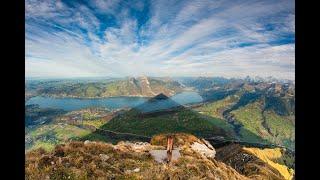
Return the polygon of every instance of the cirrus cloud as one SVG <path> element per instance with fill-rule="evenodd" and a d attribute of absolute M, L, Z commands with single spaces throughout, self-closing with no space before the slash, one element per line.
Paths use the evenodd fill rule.
<path fill-rule="evenodd" d="M 229 77 L 250 76 L 272 76 L 280 78 L 294 79 L 295 67 L 294 47 L 295 37 L 295 2 L 291 0 L 273 1 L 242 0 L 230 1 L 223 0 L 211 1 L 207 0 L 181 1 L 146 0 L 142 1 L 111 0 L 87 1 L 66 1 L 62 0 L 54 1 L 26 0 L 26 77 L 53 77 L 116 76 L 135 76 L 143 74 L 154 76 L 225 76 Z"/>

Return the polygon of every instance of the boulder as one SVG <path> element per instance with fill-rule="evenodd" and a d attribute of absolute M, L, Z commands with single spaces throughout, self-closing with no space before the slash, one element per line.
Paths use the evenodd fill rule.
<path fill-rule="evenodd" d="M 214 158 L 216 153 L 215 149 L 214 149 L 211 145 L 212 149 L 210 148 L 205 144 L 200 143 L 196 142 L 195 142 L 191 145 L 191 149 L 195 151 L 208 158 Z"/>
<path fill-rule="evenodd" d="M 90 142 L 91 141 L 88 140 L 84 141 L 84 145 L 88 145 Z"/>

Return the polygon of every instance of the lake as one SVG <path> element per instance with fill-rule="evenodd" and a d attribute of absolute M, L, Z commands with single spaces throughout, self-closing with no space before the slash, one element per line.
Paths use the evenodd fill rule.
<path fill-rule="evenodd" d="M 53 108 L 62 109 L 67 111 L 71 111 L 91 107 L 105 107 L 111 110 L 121 108 L 129 108 L 134 107 L 143 103 L 148 100 L 148 98 L 142 97 L 112 97 L 108 98 L 90 99 L 68 98 L 61 98 L 45 97 L 37 96 L 29 99 L 26 103 L 26 105 L 34 104 L 38 104 L 42 108 Z M 175 95 L 171 97 L 174 101 L 183 105 L 202 102 L 203 100 L 201 96 L 196 92 L 191 92 L 183 92 Z"/>

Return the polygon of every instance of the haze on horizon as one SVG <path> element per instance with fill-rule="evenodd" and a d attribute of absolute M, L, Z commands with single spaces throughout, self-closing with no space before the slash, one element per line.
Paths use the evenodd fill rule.
<path fill-rule="evenodd" d="M 215 1 L 207 0 L 180 1 L 152 0 L 137 1 L 115 0 L 92 0 L 88 1 L 64 0 L 52 1 L 26 0 L 25 43 L 25 48 L 26 77 L 66 78 L 75 77 L 101 77 L 138 76 L 142 75 L 153 76 L 215 76 L 232 77 L 257 76 L 266 77 L 271 76 L 286 79 L 294 79 L 295 75 L 295 5 L 293 0 L 231 0 L 219 0 Z"/>

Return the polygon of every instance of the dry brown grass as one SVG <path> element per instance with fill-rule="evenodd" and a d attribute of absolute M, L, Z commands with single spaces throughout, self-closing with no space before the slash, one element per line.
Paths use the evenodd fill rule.
<path fill-rule="evenodd" d="M 200 140 L 196 137 L 194 135 L 183 133 L 178 133 L 174 134 L 161 134 L 153 136 L 150 143 L 153 145 L 164 146 L 168 145 L 167 144 L 167 136 L 172 135 L 174 139 L 173 141 L 174 145 L 174 146 L 178 146 L 189 145 L 193 143 L 194 142 L 199 142 L 200 144 Z"/>
<path fill-rule="evenodd" d="M 282 164 L 280 164 L 277 162 L 275 161 L 280 161 L 283 155 L 281 149 L 279 148 L 270 149 L 268 148 L 263 149 L 255 148 L 243 148 L 244 150 L 249 152 L 251 153 L 266 163 L 274 168 L 279 171 L 279 172 L 285 179 L 289 180 L 293 178 L 293 170 Z"/>
<path fill-rule="evenodd" d="M 149 153 L 143 152 L 135 152 L 125 147 L 118 146 L 125 146 L 125 143 L 115 146 L 101 142 L 85 144 L 82 142 L 71 142 L 71 143 L 56 146 L 54 150 L 50 152 L 46 152 L 41 149 L 31 151 L 26 154 L 26 179 L 31 179 L 33 180 L 50 178 L 51 179 L 219 179 L 224 180 L 235 179 L 247 179 L 230 167 L 221 162 L 205 158 L 193 151 L 187 145 L 181 146 L 181 151 L 182 157 L 175 161 L 173 161 L 169 164 L 164 164 L 158 163 L 151 157 Z M 199 140 L 193 136 L 183 134 L 182 136 L 176 136 L 178 142 L 182 140 L 187 144 Z M 100 156 L 100 154 L 106 155 L 110 158 L 104 161 Z M 139 168 L 139 172 L 133 172 L 135 168 Z M 156 142 L 161 142 L 163 138 L 159 138 Z"/>
<path fill-rule="evenodd" d="M 208 159 L 189 147 L 194 142 L 202 143 L 199 139 L 192 135 L 180 133 L 178 134 L 173 134 L 175 145 L 179 146 L 181 157 L 178 159 L 167 164 L 157 163 L 147 151 L 138 151 L 131 147 L 132 143 L 125 142 L 121 142 L 116 145 L 100 142 L 92 142 L 84 144 L 83 142 L 72 142 L 62 145 L 57 145 L 53 151 L 47 152 L 42 149 L 33 150 L 27 153 L 25 167 L 26 172 L 25 179 L 37 180 L 52 179 L 187 179 L 213 179 L 228 180 L 257 179 L 285 179 L 285 177 L 274 167 L 265 162 L 261 154 L 266 155 L 265 151 L 261 151 L 256 150 L 252 151 L 245 149 L 238 145 L 226 147 L 221 152 L 221 148 L 217 150 L 218 160 L 214 159 Z M 151 142 L 152 148 L 166 145 L 166 140 L 167 134 L 162 134 L 152 138 Z M 267 153 L 267 159 L 278 158 L 279 152 Z M 146 144 L 147 150 L 151 144 Z M 246 157 L 245 161 L 241 160 Z M 136 172 L 134 170 L 138 168 Z"/>
<path fill-rule="evenodd" d="M 216 158 L 221 161 L 229 165 L 237 170 L 241 174 L 252 179 L 270 179 L 279 180 L 292 179 L 295 170 L 290 169 L 284 165 L 277 163 L 276 160 L 278 161 L 282 156 L 280 148 L 270 149 L 246 148 L 239 145 L 233 144 L 217 149 Z"/>

